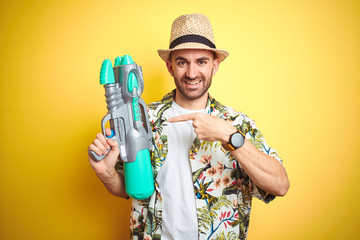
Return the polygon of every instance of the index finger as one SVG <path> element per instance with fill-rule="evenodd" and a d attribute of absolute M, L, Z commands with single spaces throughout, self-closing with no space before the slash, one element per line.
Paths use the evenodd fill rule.
<path fill-rule="evenodd" d="M 185 121 L 194 120 L 196 117 L 196 113 L 189 113 L 191 114 L 178 115 L 180 116 L 173 117 L 169 119 L 169 122 L 173 123 L 176 122 L 181 122 Z"/>

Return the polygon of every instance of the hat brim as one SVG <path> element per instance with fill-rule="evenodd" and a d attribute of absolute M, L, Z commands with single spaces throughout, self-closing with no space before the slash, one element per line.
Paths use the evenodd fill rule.
<path fill-rule="evenodd" d="M 229 54 L 229 52 L 225 50 L 211 48 L 203 44 L 199 43 L 188 42 L 186 43 L 182 43 L 171 49 L 160 49 L 157 51 L 161 59 L 165 61 L 165 62 L 169 60 L 170 53 L 173 51 L 177 50 L 190 49 L 200 49 L 209 50 L 215 52 L 220 62 L 222 62 Z"/>

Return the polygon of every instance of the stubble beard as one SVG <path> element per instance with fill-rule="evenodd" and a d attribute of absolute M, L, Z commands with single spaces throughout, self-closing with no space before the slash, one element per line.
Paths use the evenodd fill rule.
<path fill-rule="evenodd" d="M 196 77 L 195 82 L 196 80 L 200 80 L 202 81 L 200 82 L 204 84 L 202 89 L 200 91 L 198 90 L 193 91 L 189 90 L 187 90 L 183 87 L 182 87 L 181 83 L 187 81 L 191 80 L 190 78 L 186 77 L 185 76 L 180 79 L 180 82 L 178 79 L 174 78 L 176 87 L 177 89 L 186 99 L 191 101 L 196 100 L 202 97 L 207 92 L 211 85 L 212 81 L 212 73 L 209 78 L 206 80 L 204 76 Z M 197 92 L 196 94 L 193 92 Z"/>

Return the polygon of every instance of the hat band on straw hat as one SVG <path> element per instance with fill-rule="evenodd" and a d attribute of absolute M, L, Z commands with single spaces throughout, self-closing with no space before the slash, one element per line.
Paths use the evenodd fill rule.
<path fill-rule="evenodd" d="M 184 35 L 177 38 L 173 41 L 171 43 L 169 47 L 169 49 L 171 49 L 183 43 L 192 42 L 200 43 L 212 48 L 216 49 L 216 46 L 208 39 L 202 36 L 198 35 Z"/>
<path fill-rule="evenodd" d="M 171 30 L 169 45 L 169 49 L 159 49 L 158 53 L 162 60 L 167 61 L 171 60 L 171 54 L 173 51 L 189 49 L 202 49 L 209 50 L 215 52 L 217 58 L 222 62 L 229 55 L 228 51 L 216 48 L 215 41 L 211 24 L 208 18 L 201 14 L 187 14 L 179 17 L 175 19 L 172 25 Z"/>

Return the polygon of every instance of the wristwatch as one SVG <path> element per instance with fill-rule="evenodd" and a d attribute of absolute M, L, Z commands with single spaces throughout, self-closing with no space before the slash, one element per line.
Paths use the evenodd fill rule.
<path fill-rule="evenodd" d="M 230 135 L 230 139 L 228 143 L 227 144 L 223 144 L 223 146 L 226 150 L 231 151 L 235 150 L 243 146 L 243 145 L 245 141 L 245 137 L 243 133 L 239 130 L 236 131 L 236 132 Z"/>

